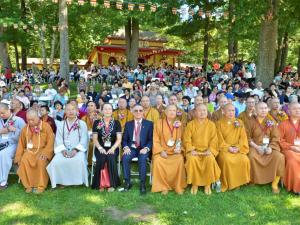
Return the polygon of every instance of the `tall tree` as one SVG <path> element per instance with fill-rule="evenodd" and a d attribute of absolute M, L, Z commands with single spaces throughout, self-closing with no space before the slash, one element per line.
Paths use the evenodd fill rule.
<path fill-rule="evenodd" d="M 136 18 L 132 17 L 128 17 L 127 22 L 125 26 L 125 33 L 126 49 L 126 53 L 127 65 L 128 65 L 133 68 L 137 67 L 138 61 L 139 39 L 139 20 Z"/>
<path fill-rule="evenodd" d="M 265 86 L 269 85 L 272 81 L 274 77 L 274 69 L 276 54 L 276 46 L 278 26 L 278 16 L 277 18 L 279 0 L 265 0 L 266 5 L 267 5 L 265 14 L 261 23 L 259 41 L 258 55 L 257 70 L 257 79 L 263 82 L 264 87 Z"/>
<path fill-rule="evenodd" d="M 69 62 L 70 64 L 69 55 L 69 47 L 68 28 L 68 10 L 66 2 L 66 0 L 59 0 L 59 20 L 60 40 L 60 73 L 63 78 L 65 78 L 67 85 L 69 82 Z"/>

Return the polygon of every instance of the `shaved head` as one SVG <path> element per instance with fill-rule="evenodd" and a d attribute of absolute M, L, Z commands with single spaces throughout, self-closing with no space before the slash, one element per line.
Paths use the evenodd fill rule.
<path fill-rule="evenodd" d="M 300 104 L 297 102 L 292 102 L 294 103 L 290 103 L 288 107 L 290 115 L 292 119 L 296 119 L 299 120 L 300 118 Z"/>
<path fill-rule="evenodd" d="M 226 118 L 231 119 L 233 119 L 235 116 L 235 106 L 233 104 L 229 103 L 225 105 L 223 109 L 224 109 L 224 111 Z"/>

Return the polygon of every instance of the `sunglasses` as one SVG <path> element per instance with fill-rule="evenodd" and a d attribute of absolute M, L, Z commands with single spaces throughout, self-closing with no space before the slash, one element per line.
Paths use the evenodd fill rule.
<path fill-rule="evenodd" d="M 134 110 L 134 112 L 143 112 L 143 110 L 141 109 L 139 110 Z"/>

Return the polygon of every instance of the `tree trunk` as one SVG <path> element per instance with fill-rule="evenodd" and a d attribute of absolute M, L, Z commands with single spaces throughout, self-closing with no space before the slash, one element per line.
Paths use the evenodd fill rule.
<path fill-rule="evenodd" d="M 288 54 L 288 32 L 285 32 L 283 41 L 283 45 L 281 57 L 280 70 L 281 71 L 283 71 L 284 67 L 285 67 Z"/>
<path fill-rule="evenodd" d="M 41 28 L 40 33 L 40 42 L 42 55 L 43 63 L 43 68 L 47 68 L 47 56 L 45 42 L 44 32 Z"/>
<path fill-rule="evenodd" d="M 51 68 L 53 67 L 54 59 L 55 52 L 56 40 L 56 35 L 55 30 L 52 35 L 51 45 L 51 49 L 50 58 L 49 67 Z"/>
<path fill-rule="evenodd" d="M 298 48 L 298 56 L 297 69 L 298 74 L 300 74 L 300 45 Z"/>
<path fill-rule="evenodd" d="M 68 30 L 68 12 L 67 7 L 66 0 L 60 0 L 59 3 L 59 19 L 60 39 L 60 73 L 61 77 L 65 78 L 67 84 L 69 84 L 69 49 Z"/>
<path fill-rule="evenodd" d="M 11 69 L 12 67 L 8 52 L 8 47 L 6 42 L 0 42 L 0 59 L 4 68 L 6 67 Z M 3 35 L 4 31 L 2 26 L 0 26 L 0 38 Z"/>
<path fill-rule="evenodd" d="M 274 69 L 275 69 L 275 73 L 277 73 L 281 70 L 279 68 L 280 66 L 281 60 L 282 48 L 281 50 L 282 39 L 282 35 L 279 35 L 277 42 L 276 57 Z"/>
<path fill-rule="evenodd" d="M 208 63 L 209 51 L 209 25 L 210 21 L 209 17 L 206 17 L 205 20 L 204 38 L 204 51 L 203 55 L 204 55 L 203 63 L 203 67 L 204 71 L 206 71 Z"/>
<path fill-rule="evenodd" d="M 127 66 L 128 64 L 131 68 L 135 68 L 138 64 L 138 60 L 139 40 L 139 20 L 135 18 L 130 17 L 127 19 L 127 23 L 125 26 L 125 30 L 126 50 L 126 54 Z"/>
<path fill-rule="evenodd" d="M 16 66 L 16 71 L 20 71 L 19 58 L 19 54 L 17 44 L 15 41 L 13 44 L 15 52 L 15 56 Z"/>
<path fill-rule="evenodd" d="M 234 0 L 230 0 L 229 3 L 229 20 L 230 26 L 229 24 L 228 41 L 228 58 L 230 62 L 234 62 L 236 60 L 238 53 L 238 41 L 236 37 L 236 35 L 234 31 L 235 23 L 235 17 L 234 13 L 235 7 L 235 2 Z"/>
<path fill-rule="evenodd" d="M 27 68 L 27 50 L 26 46 L 23 46 L 22 44 L 21 49 L 21 61 L 22 59 L 21 66 L 22 70 L 26 70 Z M 25 0 L 21 0 L 20 3 L 21 1 L 21 20 L 24 21 L 25 21 L 26 17 L 26 5 Z M 24 32 L 27 32 L 25 29 Z"/>
<path fill-rule="evenodd" d="M 265 15 L 265 19 L 261 23 L 259 41 L 258 53 L 257 74 L 257 80 L 263 81 L 263 86 L 266 87 L 273 81 L 274 75 L 274 70 L 276 54 L 276 44 L 278 28 L 278 21 L 277 17 L 278 3 L 279 0 L 267 0 L 268 5 L 268 9 Z"/>

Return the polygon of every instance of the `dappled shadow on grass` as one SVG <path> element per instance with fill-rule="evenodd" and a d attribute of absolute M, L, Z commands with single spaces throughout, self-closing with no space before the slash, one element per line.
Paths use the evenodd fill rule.
<path fill-rule="evenodd" d="M 254 224 L 294 224 L 300 223 L 300 198 L 284 191 L 278 195 L 272 195 L 270 185 L 260 186 L 243 187 L 239 190 L 205 196 L 200 189 L 196 196 L 190 195 L 188 189 L 184 195 L 179 196 L 172 192 L 166 196 L 159 194 L 148 194 L 142 198 L 139 194 L 138 185 L 134 185 L 134 189 L 127 193 L 122 193 L 118 192 L 112 193 L 103 193 L 83 187 L 68 187 L 64 189 L 48 190 L 44 193 L 40 195 L 30 194 L 26 194 L 21 185 L 14 183 L 7 190 L 0 192 L 0 224 L 16 224 L 20 223 L 25 224 L 136 224 L 137 220 L 132 216 L 125 217 L 131 212 L 135 212 L 144 208 L 149 207 L 155 211 L 154 216 L 155 220 L 141 220 L 141 223 L 176 224 L 243 224 L 247 223 Z M 114 214 L 108 209 L 115 209 L 121 214 Z"/>

